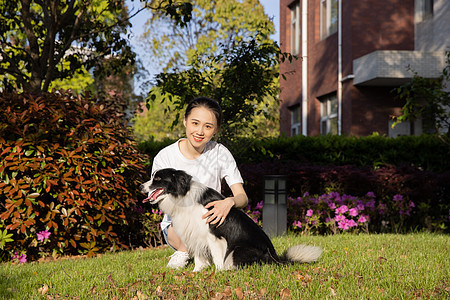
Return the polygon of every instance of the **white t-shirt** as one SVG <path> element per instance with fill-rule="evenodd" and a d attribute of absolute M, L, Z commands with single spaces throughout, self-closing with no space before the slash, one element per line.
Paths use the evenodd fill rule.
<path fill-rule="evenodd" d="M 197 181 L 221 193 L 221 182 L 224 178 L 229 186 L 238 183 L 244 183 L 234 158 L 229 150 L 221 144 L 213 141 L 207 143 L 204 151 L 198 159 L 191 160 L 184 157 L 179 148 L 180 139 L 178 141 L 162 149 L 154 158 L 152 169 L 152 174 L 158 170 L 166 168 L 171 168 L 184 171 L 193 177 L 193 180 Z M 171 220 L 169 216 L 165 215 L 161 225 L 163 230 L 171 224 Z"/>

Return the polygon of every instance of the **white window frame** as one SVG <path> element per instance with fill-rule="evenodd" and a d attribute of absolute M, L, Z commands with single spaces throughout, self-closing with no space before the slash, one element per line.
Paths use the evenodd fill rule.
<path fill-rule="evenodd" d="M 320 26 L 321 38 L 323 39 L 336 32 L 337 32 L 338 18 L 338 0 L 320 0 Z M 334 6 L 334 12 L 333 8 Z"/>
<path fill-rule="evenodd" d="M 433 18 L 434 14 L 434 0 L 415 0 L 416 12 L 417 22 L 421 22 L 429 20 Z"/>
<path fill-rule="evenodd" d="M 320 111 L 321 115 L 320 122 L 320 131 L 321 135 L 333 134 L 338 135 L 337 128 L 338 116 L 337 97 L 336 93 L 335 93 L 319 98 L 320 104 Z"/>
<path fill-rule="evenodd" d="M 301 42 L 300 21 L 300 3 L 298 0 L 296 3 L 291 6 L 291 27 L 290 31 L 291 35 L 291 53 L 294 54 L 299 54 L 301 49 L 301 45 L 300 40 Z"/>
<path fill-rule="evenodd" d="M 291 136 L 300 135 L 301 131 L 301 117 L 302 119 L 301 110 L 301 106 L 299 105 L 293 106 L 295 107 L 290 108 L 291 122 Z"/>

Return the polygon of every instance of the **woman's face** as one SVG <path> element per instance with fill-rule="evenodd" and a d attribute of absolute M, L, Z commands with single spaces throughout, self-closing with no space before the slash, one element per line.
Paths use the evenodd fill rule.
<path fill-rule="evenodd" d="M 213 112 L 202 106 L 198 106 L 200 107 L 193 108 L 188 116 L 184 120 L 184 125 L 186 128 L 186 135 L 188 140 L 193 147 L 198 151 L 202 152 L 207 142 L 209 142 L 216 132 L 217 132 L 218 126 L 216 118 Z"/>

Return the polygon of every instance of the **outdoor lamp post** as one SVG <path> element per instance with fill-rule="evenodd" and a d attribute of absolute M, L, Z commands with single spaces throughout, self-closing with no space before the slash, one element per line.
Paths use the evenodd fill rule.
<path fill-rule="evenodd" d="M 287 196 L 286 189 L 286 176 L 282 175 L 269 175 L 264 177 L 264 192 L 263 215 L 263 229 L 269 237 L 271 237 L 284 234 L 286 232 L 287 216 L 286 200 Z"/>

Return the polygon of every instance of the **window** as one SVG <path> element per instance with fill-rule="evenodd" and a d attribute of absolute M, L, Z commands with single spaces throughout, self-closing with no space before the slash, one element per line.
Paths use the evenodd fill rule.
<path fill-rule="evenodd" d="M 393 125 L 395 121 L 395 119 L 390 119 L 389 122 L 388 136 L 391 137 L 405 136 L 414 135 L 421 135 L 423 131 L 422 130 L 422 121 L 421 119 L 417 119 L 413 122 L 403 122 L 399 123 L 393 127 Z"/>
<path fill-rule="evenodd" d="M 434 10 L 434 0 L 416 0 L 416 11 L 418 19 L 418 22 L 420 22 L 428 20 L 433 18 Z"/>
<path fill-rule="evenodd" d="M 291 31 L 291 50 L 292 54 L 299 54 L 300 52 L 300 4 L 301 3 L 297 2 L 291 7 L 291 28 L 290 33 Z"/>
<path fill-rule="evenodd" d="M 321 26 L 320 30 L 322 39 L 336 32 L 337 32 L 338 18 L 338 0 L 321 0 L 320 13 L 320 26 Z"/>
<path fill-rule="evenodd" d="M 320 99 L 321 105 L 321 110 L 320 131 L 322 135 L 333 134 L 338 134 L 337 105 L 337 98 L 336 94 L 331 94 Z"/>
<path fill-rule="evenodd" d="M 290 107 L 291 119 L 291 136 L 299 135 L 300 134 L 301 126 L 301 112 L 300 105 L 298 105 L 291 108 Z"/>

